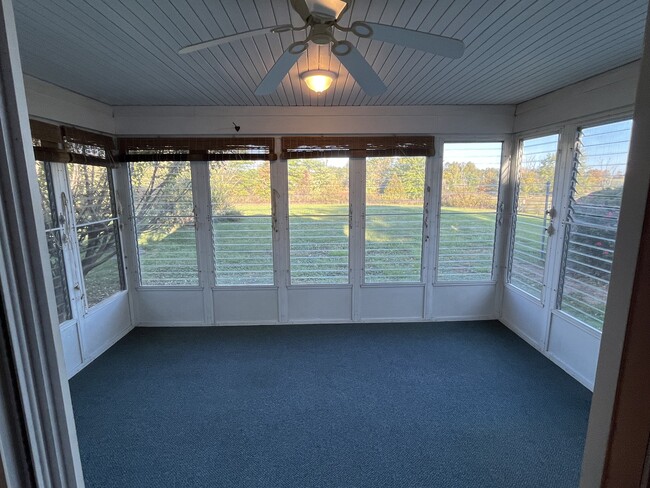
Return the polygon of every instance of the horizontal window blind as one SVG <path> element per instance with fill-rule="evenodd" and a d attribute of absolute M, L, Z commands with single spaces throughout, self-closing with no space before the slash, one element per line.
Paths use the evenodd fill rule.
<path fill-rule="evenodd" d="M 399 282 L 421 282 L 422 252 L 423 204 L 426 157 L 384 157 L 366 159 L 366 201 L 365 224 L 365 257 L 364 274 L 366 283 Z"/>
<path fill-rule="evenodd" d="M 579 130 L 575 152 L 569 213 L 567 219 L 560 285 L 558 293 L 558 308 L 577 319 L 599 330 L 602 328 L 610 278 L 618 220 L 626 170 L 632 123 L 628 120 Z"/>
<path fill-rule="evenodd" d="M 477 142 L 473 143 L 444 143 L 437 277 L 438 281 L 491 281 L 492 275 L 497 205 L 499 192 L 499 179 L 502 151 L 502 142 Z"/>
<path fill-rule="evenodd" d="M 521 141 L 518 177 L 516 185 L 515 207 L 510 246 L 510 260 L 508 270 L 508 280 L 510 284 L 528 293 L 538 299 L 542 299 L 548 240 L 547 228 L 550 223 L 549 213 L 552 204 L 553 188 L 559 134 L 538 137 Z"/>

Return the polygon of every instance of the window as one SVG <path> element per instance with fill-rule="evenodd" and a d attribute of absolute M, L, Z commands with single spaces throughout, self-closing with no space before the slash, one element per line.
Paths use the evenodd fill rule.
<path fill-rule="evenodd" d="M 558 308 L 575 318 L 597 329 L 602 329 L 610 276 L 631 133 L 632 121 L 623 121 L 579 130 L 574 159 L 574 169 L 569 212 L 565 229 L 565 244 L 558 302 Z"/>
<path fill-rule="evenodd" d="M 488 281 L 492 279 L 492 268 L 495 237 L 495 228 L 502 146 L 502 142 L 482 142 L 478 143 L 445 143 L 443 150 L 443 165 L 439 241 L 437 277 L 439 281 Z"/>
<path fill-rule="evenodd" d="M 135 227 L 137 239 L 140 274 L 140 283 L 144 286 L 169 286 L 198 285 L 198 268 L 194 209 L 190 161 L 162 161 L 130 163 L 130 171 Z"/>
<path fill-rule="evenodd" d="M 550 213 L 553 197 L 553 188 L 557 149 L 559 138 L 557 134 L 522 141 L 517 186 L 509 268 L 509 283 L 539 299 L 542 297 L 548 240 L 547 228 L 550 224 Z"/>
<path fill-rule="evenodd" d="M 332 284 L 349 283 L 349 162 L 347 158 L 324 158 L 320 159 L 292 159 L 288 161 L 290 255 L 291 284 Z"/>
<path fill-rule="evenodd" d="M 365 231 L 365 283 L 398 282 L 421 282 L 422 251 L 423 203 L 426 157 L 368 157 L 366 161 L 366 208 Z"/>
<path fill-rule="evenodd" d="M 266 161 L 215 161 L 209 163 L 210 173 L 211 201 L 216 285 L 270 285 L 274 284 L 273 263 L 270 164 Z"/>
<path fill-rule="evenodd" d="M 72 318 L 67 279 L 63 248 L 63 237 L 64 230 L 57 211 L 52 183 L 51 167 L 49 163 L 37 161 L 36 166 L 37 177 L 41 198 L 41 204 L 45 223 L 46 235 L 52 273 L 58 317 L 60 323 Z"/>
<path fill-rule="evenodd" d="M 113 197 L 111 170 L 105 167 L 76 164 L 67 164 L 67 170 L 69 185 L 74 207 L 75 224 L 85 288 L 85 299 L 88 308 L 94 305 L 124 288 L 120 250 L 118 220 Z"/>

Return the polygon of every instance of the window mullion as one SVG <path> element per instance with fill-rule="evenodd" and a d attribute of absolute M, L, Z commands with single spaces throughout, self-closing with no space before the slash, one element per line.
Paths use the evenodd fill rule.
<path fill-rule="evenodd" d="M 290 247 L 288 229 L 288 173 L 287 161 L 279 159 L 270 163 L 273 225 L 273 254 L 274 282 L 278 289 L 278 321 L 283 322 L 288 322 L 288 296 L 287 287 L 290 283 L 289 258 Z"/>
<path fill-rule="evenodd" d="M 365 190 L 366 168 L 366 158 L 351 158 L 349 167 L 350 173 L 350 236 L 349 243 L 350 249 L 349 253 L 350 265 L 350 281 L 352 285 L 352 319 L 356 321 L 360 319 L 361 309 L 361 302 L 360 287 L 363 282 L 365 253 Z"/>
<path fill-rule="evenodd" d="M 425 284 L 425 292 L 424 319 L 432 319 L 434 315 L 433 304 L 434 282 L 435 278 L 437 257 L 440 202 L 440 193 L 442 169 L 442 160 L 439 147 L 436 147 L 436 155 L 427 157 L 425 172 L 424 209 L 422 259 L 422 278 Z M 436 140 L 437 145 L 441 144 L 440 140 Z"/>
<path fill-rule="evenodd" d="M 212 289 L 215 285 L 215 270 L 211 215 L 210 184 L 210 179 L 208 163 L 204 161 L 191 161 L 193 203 L 196 234 L 196 244 L 199 279 L 199 285 L 203 288 L 204 298 L 204 320 L 206 324 L 212 324 L 214 320 Z"/>

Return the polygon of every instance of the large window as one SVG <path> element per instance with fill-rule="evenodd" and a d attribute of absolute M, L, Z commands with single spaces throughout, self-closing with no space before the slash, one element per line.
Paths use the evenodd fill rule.
<path fill-rule="evenodd" d="M 516 190 L 516 197 L 509 267 L 509 283 L 539 299 L 542 297 L 548 241 L 547 229 L 550 224 L 557 148 L 559 138 L 557 134 L 523 140 L 521 144 L 521 153 Z"/>
<path fill-rule="evenodd" d="M 78 164 L 67 164 L 68 180 L 74 206 L 75 224 L 85 288 L 85 299 L 89 308 L 124 288 L 119 238 L 119 228 L 113 193 L 111 172 L 109 168 Z"/>
<path fill-rule="evenodd" d="M 443 151 L 443 166 L 439 242 L 437 277 L 438 281 L 488 281 L 492 279 L 492 272 L 495 236 L 495 226 L 499 187 L 499 180 L 502 151 L 502 142 L 481 142 L 477 143 L 445 143 Z"/>
<path fill-rule="evenodd" d="M 349 164 L 348 158 L 325 158 L 321 159 L 294 159 L 288 161 L 290 256 L 291 284 L 337 284 L 349 282 Z"/>
<path fill-rule="evenodd" d="M 55 201 L 52 181 L 51 168 L 49 163 L 37 161 L 36 166 L 37 177 L 41 198 L 41 205 L 45 223 L 46 235 L 55 294 L 59 322 L 63 322 L 72 318 L 71 309 L 63 249 L 63 239 L 64 231 L 63 224 L 60 220 Z"/>
<path fill-rule="evenodd" d="M 274 284 L 273 263 L 270 165 L 267 161 L 220 161 L 210 163 L 210 178 L 214 255 L 217 285 L 270 285 Z"/>
<path fill-rule="evenodd" d="M 131 162 L 130 169 L 135 227 L 137 238 L 140 273 L 140 281 L 143 286 L 198 285 L 198 271 L 194 207 L 193 200 L 191 170 L 189 161 Z"/>
<path fill-rule="evenodd" d="M 365 283 L 398 282 L 421 282 L 422 251 L 423 203 L 426 157 L 376 157 L 366 159 L 366 209 L 365 232 Z"/>
<path fill-rule="evenodd" d="M 612 262 L 632 125 L 632 121 L 623 121 L 580 130 L 574 160 L 574 171 L 569 213 L 567 221 L 562 273 L 558 298 L 558 308 L 570 315 L 597 329 L 602 329 Z"/>

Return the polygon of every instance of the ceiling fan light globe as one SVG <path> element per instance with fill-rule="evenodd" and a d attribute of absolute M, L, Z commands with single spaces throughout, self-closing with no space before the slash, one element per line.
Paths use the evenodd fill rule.
<path fill-rule="evenodd" d="M 338 75 L 333 72 L 325 70 L 311 70 L 301 74 L 300 77 L 305 82 L 309 89 L 317 93 L 321 93 L 327 90 Z"/>

